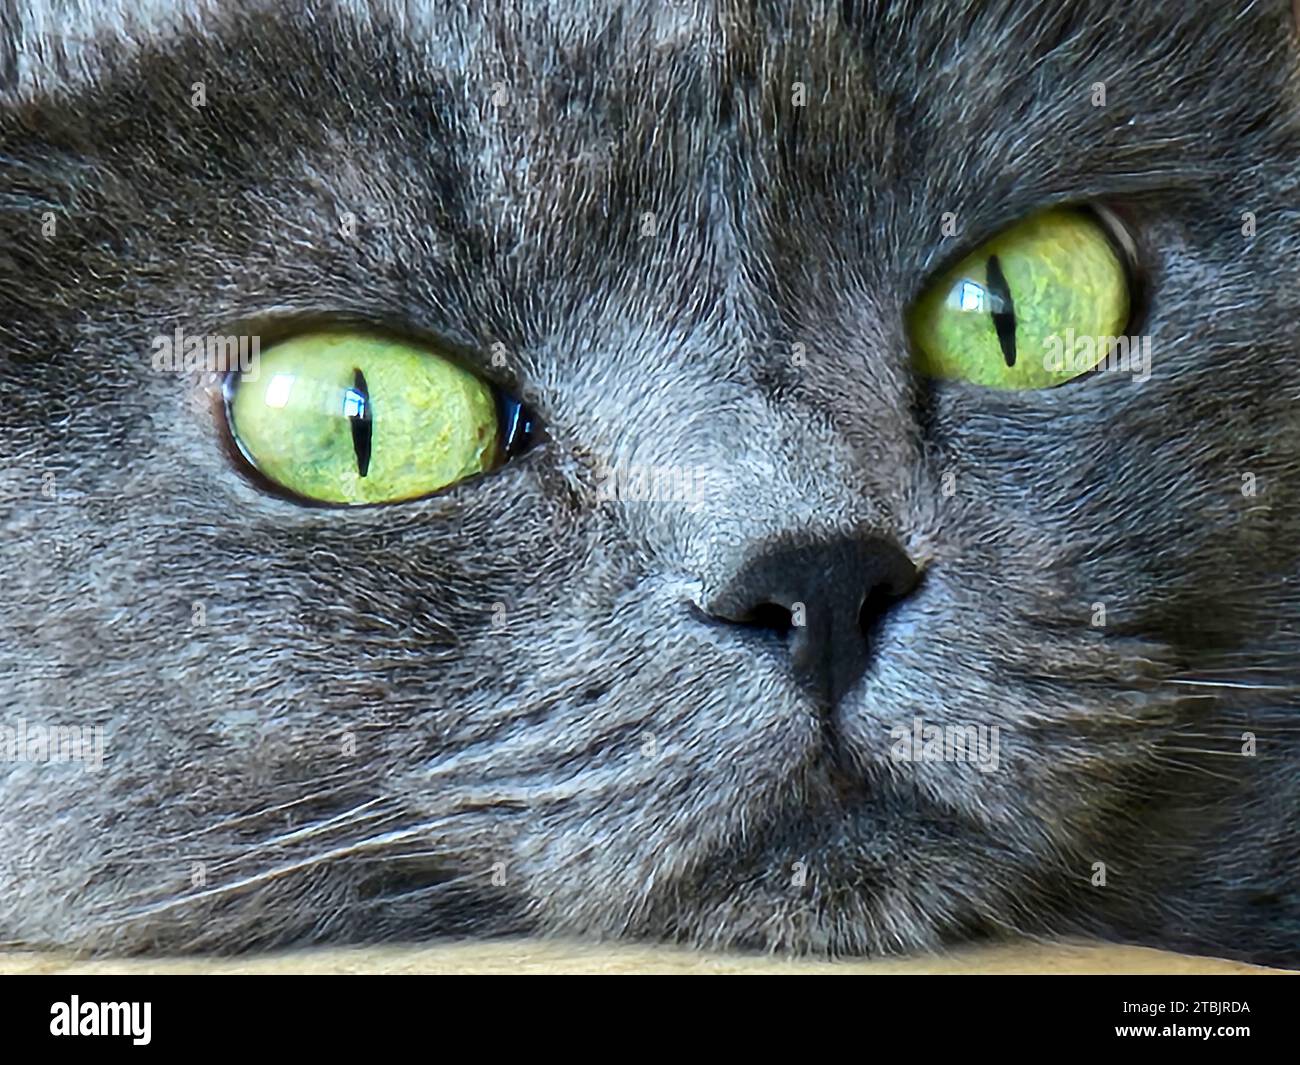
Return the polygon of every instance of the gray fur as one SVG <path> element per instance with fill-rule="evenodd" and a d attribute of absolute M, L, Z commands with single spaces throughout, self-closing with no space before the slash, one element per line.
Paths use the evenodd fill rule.
<path fill-rule="evenodd" d="M 0 33 L 0 560 L 0 720 L 105 726 L 105 767 L 0 761 L 0 937 L 15 943 L 132 952 L 528 931 L 835 953 L 913 950 L 1012 932 L 1097 936 L 1300 966 L 1300 419 L 1300 98 L 1296 40 L 1288 0 L 822 4 L 554 3 L 311 5 L 18 3 Z M 547 427 L 544 443 L 493 475 L 415 504 L 360 510 L 307 509 L 262 493 L 228 461 L 213 380 L 152 371 L 151 337 L 255 329 L 297 315 L 352 318 L 440 338 L 529 403 Z M 1050 391 L 1010 394 L 919 382 L 909 371 L 903 313 L 938 268 L 1004 226 L 1049 203 L 1109 203 L 1130 220 L 1140 247 L 1155 365 L 1149 382 L 1101 373 Z M 828 720 L 757 635 L 701 618 L 744 565 L 771 545 L 833 537 L 887 537 L 925 573 L 920 587 L 881 622 L 867 673 Z M 890 729 L 914 719 L 1001 727 L 1001 769 L 891 760 Z M 701 505 L 600 502 L 593 483 L 601 463 L 700 468 Z"/>

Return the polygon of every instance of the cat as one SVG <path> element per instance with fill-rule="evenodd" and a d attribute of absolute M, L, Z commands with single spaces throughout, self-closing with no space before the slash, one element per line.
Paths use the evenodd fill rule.
<path fill-rule="evenodd" d="M 1300 957 L 1300 48 L 1288 0 L 692 3 L 601 0 L 311 4 L 28 0 L 0 8 L 0 726 L 0 942 L 111 954 L 205 952 L 450 936 L 571 935 L 823 955 L 924 951 L 1012 936 L 1090 937 L 1297 967 Z M 320 327 L 383 330 L 436 343 L 526 410 L 536 434 L 500 468 L 425 497 L 383 506 L 307 506 L 266 488 L 230 444 L 224 373 L 153 361 L 158 337 L 256 336 L 265 360 L 277 337 Z M 1002 390 L 918 375 L 909 356 L 908 309 L 945 268 L 1009 225 L 1055 206 L 1108 212 L 1132 242 L 1133 337 L 1149 337 L 1150 376 L 1095 372 L 1048 389 Z"/>

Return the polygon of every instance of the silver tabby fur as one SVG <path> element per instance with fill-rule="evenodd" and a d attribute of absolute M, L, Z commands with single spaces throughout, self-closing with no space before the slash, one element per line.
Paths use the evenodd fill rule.
<path fill-rule="evenodd" d="M 106 952 L 229 951 L 289 944 L 532 932 L 819 953 L 888 953 L 1007 935 L 1084 935 L 1300 966 L 1300 50 L 1289 0 L 694 3 L 187 3 L 0 2 L 0 721 L 104 726 L 104 767 L 0 762 L 0 941 Z M 531 405 L 546 429 L 542 443 L 493 475 L 412 504 L 351 510 L 302 507 L 263 492 L 230 463 L 210 379 L 152 370 L 152 337 L 266 328 L 326 317 L 434 337 Z M 1152 336 L 1152 378 L 1099 373 L 1048 391 L 1009 393 L 920 382 L 909 368 L 904 312 L 940 268 L 1011 222 L 1053 203 L 1112 205 L 1133 227 L 1145 297 L 1135 332 Z M 890 538 L 924 571 L 921 586 L 880 623 L 866 675 L 828 716 L 796 683 L 775 638 L 709 620 L 708 607 L 749 561 L 774 547 L 838 536 Z M 1000 727 L 1000 768 L 891 759 L 890 729 L 917 719 Z M 599 500 L 595 480 L 602 463 L 701 470 L 699 505 Z"/>

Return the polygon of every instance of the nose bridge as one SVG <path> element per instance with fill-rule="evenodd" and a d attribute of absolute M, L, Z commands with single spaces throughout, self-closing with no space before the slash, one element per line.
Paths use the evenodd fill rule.
<path fill-rule="evenodd" d="M 624 468 L 635 474 L 637 490 L 626 494 L 646 496 L 645 504 L 615 502 L 622 531 L 667 571 L 678 573 L 697 584 L 699 606 L 727 596 L 743 570 L 764 568 L 774 596 L 784 607 L 835 602 L 821 586 L 852 575 L 860 582 L 876 564 L 863 547 L 863 540 L 903 543 L 910 465 L 880 457 L 874 462 L 826 417 L 816 417 L 750 394 L 718 408 L 713 424 L 696 416 L 687 432 L 659 433 L 632 454 Z M 815 548 L 820 554 L 821 575 L 804 570 L 797 585 L 784 583 L 798 557 Z M 674 499 L 661 499 L 661 486 L 680 487 Z"/>
<path fill-rule="evenodd" d="M 889 351 L 889 335 L 874 308 L 857 308 L 856 343 L 842 332 L 842 324 L 807 331 L 808 347 L 796 360 L 778 345 L 764 355 L 767 373 L 752 395 L 753 407 L 745 418 L 732 421 L 728 415 L 719 427 L 721 479 L 731 486 L 709 494 L 713 519 L 745 530 L 745 535 L 712 551 L 712 564 L 736 569 L 769 545 L 838 542 L 842 566 L 860 558 L 859 540 L 866 535 L 901 541 L 920 462 L 920 438 L 913 420 L 912 379 Z"/>
<path fill-rule="evenodd" d="M 895 453 L 909 442 L 875 440 L 863 447 L 825 415 L 769 403 L 767 434 L 726 433 L 725 463 L 711 468 L 717 479 L 708 481 L 691 518 L 699 523 L 700 549 L 692 561 L 708 595 L 727 595 L 726 589 L 742 571 L 762 568 L 772 587 L 793 603 L 820 592 L 821 583 L 856 574 L 879 563 L 864 545 L 867 540 L 901 542 L 911 465 Z M 814 549 L 821 560 L 820 575 L 802 573 L 797 587 L 786 587 L 798 560 Z"/>
<path fill-rule="evenodd" d="M 620 479 L 611 492 L 613 521 L 650 565 L 698 583 L 701 602 L 719 593 L 765 545 L 869 536 L 901 541 L 917 466 L 918 438 L 912 423 L 909 379 L 891 349 L 897 345 L 886 311 L 870 300 L 846 301 L 824 294 L 795 330 L 787 316 L 777 319 L 749 274 L 722 269 L 686 339 L 664 329 L 627 327 L 622 361 L 641 367 L 638 389 L 624 398 L 634 402 L 635 417 L 626 418 L 627 404 L 610 403 L 608 379 L 581 376 L 587 424 L 601 425 L 606 443 L 598 457 Z M 619 419 L 601 421 L 613 410 Z"/>

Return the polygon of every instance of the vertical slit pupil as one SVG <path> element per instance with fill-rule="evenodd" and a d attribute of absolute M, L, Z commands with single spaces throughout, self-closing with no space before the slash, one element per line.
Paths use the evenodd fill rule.
<path fill-rule="evenodd" d="M 1014 366 L 1016 359 L 1016 323 L 1014 303 L 1007 280 L 1001 268 L 999 258 L 995 255 L 989 258 L 986 271 L 989 291 L 992 297 L 991 304 L 991 314 L 1005 362 L 1008 367 Z"/>
<path fill-rule="evenodd" d="M 358 368 L 354 368 L 353 385 L 347 409 L 359 477 L 367 477 L 371 457 L 373 425 L 367 383 L 363 372 Z"/>

